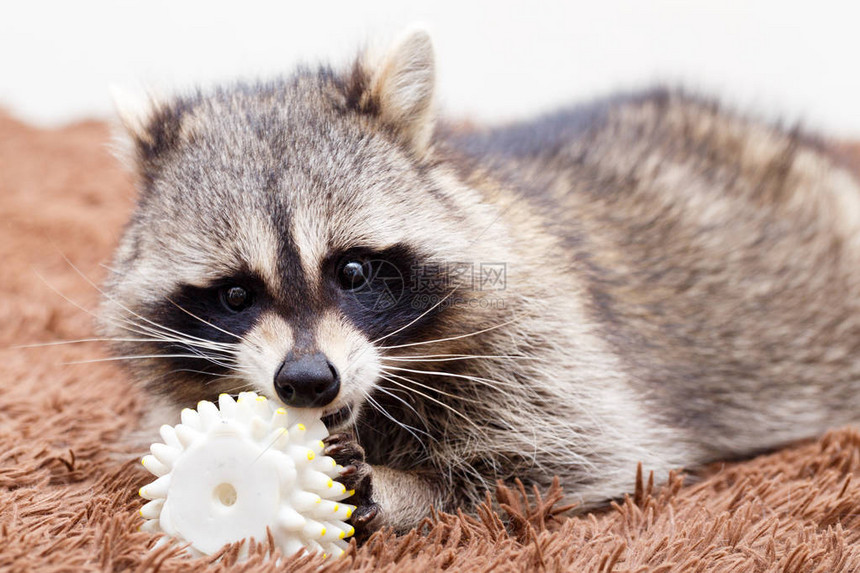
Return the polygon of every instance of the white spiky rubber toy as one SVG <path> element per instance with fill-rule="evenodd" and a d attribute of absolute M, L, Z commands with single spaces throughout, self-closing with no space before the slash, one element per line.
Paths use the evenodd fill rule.
<path fill-rule="evenodd" d="M 218 406 L 208 401 L 200 402 L 196 410 L 182 410 L 181 424 L 161 426 L 160 433 L 164 443 L 153 443 L 149 454 L 141 462 L 158 479 L 140 489 L 140 495 L 149 500 L 139 512 L 146 520 L 141 530 L 152 532 L 163 532 L 180 541 L 189 543 L 193 555 L 212 555 L 226 544 L 249 538 L 265 541 L 269 529 L 276 544 L 283 554 L 290 555 L 302 549 L 321 552 L 326 556 L 339 556 L 347 547 L 346 539 L 354 533 L 353 527 L 346 523 L 356 506 L 340 502 L 353 493 L 335 480 L 342 468 L 330 457 L 321 455 L 328 432 L 321 420 L 297 409 L 278 407 L 262 396 L 246 391 L 235 400 L 227 394 L 219 396 Z"/>

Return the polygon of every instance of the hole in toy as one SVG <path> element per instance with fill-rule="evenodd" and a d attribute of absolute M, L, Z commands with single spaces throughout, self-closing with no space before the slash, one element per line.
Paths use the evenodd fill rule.
<path fill-rule="evenodd" d="M 214 499 L 221 504 L 228 507 L 234 505 L 237 499 L 237 493 L 235 487 L 228 483 L 222 483 L 215 488 L 213 492 Z"/>

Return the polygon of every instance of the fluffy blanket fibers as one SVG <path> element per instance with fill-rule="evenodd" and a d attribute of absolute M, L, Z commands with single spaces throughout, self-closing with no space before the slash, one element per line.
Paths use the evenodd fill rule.
<path fill-rule="evenodd" d="M 51 131 L 37 130 L 0 115 L 0 257 L 2 272 L 0 305 L 0 571 L 202 570 L 279 571 L 266 540 L 252 546 L 250 560 L 237 565 L 235 546 L 216 557 L 191 561 L 174 550 L 147 551 L 154 538 L 140 531 L 138 488 L 150 479 L 122 437 L 134 430 L 147 400 L 111 362 L 71 363 L 105 358 L 101 344 L 88 343 L 21 349 L 15 345 L 93 338 L 92 311 L 98 292 L 84 277 L 98 283 L 134 196 L 130 178 L 110 155 L 108 129 L 94 121 Z M 399 538 L 385 531 L 333 562 L 309 556 L 289 561 L 289 570 L 431 571 L 449 569 L 460 571 L 860 571 L 860 431 L 840 428 L 821 438 L 753 459 L 710 466 L 691 481 L 674 476 L 668 484 L 653 485 L 631 470 L 631 496 L 600 512 L 570 517 L 557 505 L 558 491 L 542 492 L 537 501 L 524 502 L 524 490 L 502 488 L 477 517 L 441 514 L 427 521 L 420 530 Z"/>

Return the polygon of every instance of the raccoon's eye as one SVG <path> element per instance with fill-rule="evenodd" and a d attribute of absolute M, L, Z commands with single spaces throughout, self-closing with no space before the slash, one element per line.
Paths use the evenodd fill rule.
<path fill-rule="evenodd" d="M 364 286 L 369 282 L 372 272 L 370 263 L 365 260 L 349 259 L 345 259 L 339 264 L 337 276 L 340 287 L 345 290 L 357 290 Z"/>
<path fill-rule="evenodd" d="M 249 307 L 253 301 L 253 296 L 245 288 L 234 285 L 222 287 L 219 292 L 220 298 L 223 305 L 229 310 L 233 312 L 239 312 Z"/>

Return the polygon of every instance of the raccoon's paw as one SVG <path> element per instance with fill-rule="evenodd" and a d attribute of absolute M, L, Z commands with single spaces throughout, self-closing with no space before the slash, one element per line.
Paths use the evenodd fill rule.
<path fill-rule="evenodd" d="M 324 454 L 331 457 L 343 468 L 338 479 L 348 490 L 354 490 L 354 494 L 344 501 L 357 506 L 350 520 L 356 531 L 355 537 L 360 543 L 381 526 L 381 509 L 379 504 L 373 501 L 372 468 L 365 460 L 365 452 L 352 435 L 344 433 L 337 433 L 329 436 L 323 440 L 325 444 Z"/>

